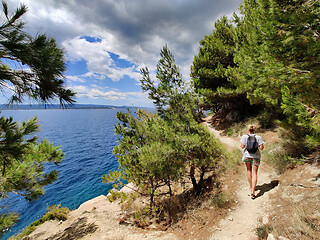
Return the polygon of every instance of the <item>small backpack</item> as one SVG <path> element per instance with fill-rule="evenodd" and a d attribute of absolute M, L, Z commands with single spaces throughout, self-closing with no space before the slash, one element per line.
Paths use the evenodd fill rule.
<path fill-rule="evenodd" d="M 253 153 L 253 154 L 257 152 L 258 150 L 258 143 L 256 138 L 255 135 L 251 136 L 248 134 L 247 144 L 246 149 L 249 153 Z"/>

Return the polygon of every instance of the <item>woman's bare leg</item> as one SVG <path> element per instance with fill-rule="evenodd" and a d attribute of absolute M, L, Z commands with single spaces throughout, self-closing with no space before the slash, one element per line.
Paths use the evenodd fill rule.
<path fill-rule="evenodd" d="M 256 186 L 257 184 L 257 174 L 259 166 L 255 165 L 252 165 L 252 182 L 251 187 L 252 185 L 251 191 L 251 195 L 254 195 Z"/>
<path fill-rule="evenodd" d="M 252 164 L 250 161 L 249 163 L 245 163 L 247 171 L 247 177 L 249 184 L 249 189 L 252 194 L 252 186 L 253 188 L 252 183 Z"/>

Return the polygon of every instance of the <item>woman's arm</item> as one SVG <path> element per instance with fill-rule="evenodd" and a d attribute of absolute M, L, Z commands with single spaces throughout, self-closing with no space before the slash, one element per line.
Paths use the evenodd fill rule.
<path fill-rule="evenodd" d="M 259 149 L 262 150 L 264 149 L 264 145 L 262 143 L 260 146 L 259 144 Z"/>
<path fill-rule="evenodd" d="M 245 145 L 241 143 L 240 142 L 240 146 L 243 150 L 245 147 Z"/>

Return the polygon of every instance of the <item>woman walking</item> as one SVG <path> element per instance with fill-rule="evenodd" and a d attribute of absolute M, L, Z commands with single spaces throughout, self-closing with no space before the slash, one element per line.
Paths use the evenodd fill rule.
<path fill-rule="evenodd" d="M 261 156 L 260 151 L 264 149 L 264 142 L 261 136 L 255 134 L 255 126 L 251 124 L 248 128 L 249 132 L 249 134 L 247 134 L 243 135 L 240 141 L 241 143 L 240 145 L 242 149 L 244 149 L 242 161 L 245 163 L 247 171 L 247 178 L 249 183 L 250 195 L 252 199 L 256 199 L 255 190 L 257 183 L 257 174 L 260 163 Z"/>

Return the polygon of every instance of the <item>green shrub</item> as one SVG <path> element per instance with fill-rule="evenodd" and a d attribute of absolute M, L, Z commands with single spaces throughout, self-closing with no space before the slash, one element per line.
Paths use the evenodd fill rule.
<path fill-rule="evenodd" d="M 259 239 L 259 240 L 263 240 L 267 239 L 268 235 L 272 230 L 273 228 L 269 225 L 260 225 L 262 226 L 258 226 L 256 229 L 256 233 Z"/>
<path fill-rule="evenodd" d="M 0 217 L 0 232 L 2 232 L 6 229 L 13 225 L 14 223 L 18 221 L 19 217 L 20 216 L 16 213 L 4 213 L 6 214 L 1 214 Z"/>
<path fill-rule="evenodd" d="M 248 117 L 243 121 L 232 124 L 232 125 L 228 130 L 226 134 L 229 136 L 240 136 L 248 133 L 248 129 L 247 128 L 249 124 L 255 124 L 257 127 L 259 124 L 259 120 L 255 117 Z"/>
<path fill-rule="evenodd" d="M 257 118 L 257 119 L 259 123 L 262 128 L 267 129 L 274 128 L 276 125 L 276 119 L 280 117 L 277 110 L 273 108 L 266 108 Z"/>
<path fill-rule="evenodd" d="M 231 136 L 235 133 L 234 132 L 233 128 L 229 128 L 227 132 L 227 136 Z"/>
<path fill-rule="evenodd" d="M 226 198 L 226 194 L 220 191 L 214 196 L 214 197 L 211 202 L 213 206 L 220 208 L 222 208 L 226 205 L 227 201 Z"/>
<path fill-rule="evenodd" d="M 67 219 L 67 216 L 70 211 L 67 207 L 61 207 L 61 205 L 59 204 L 57 205 L 50 206 L 47 208 L 47 212 L 39 219 L 32 223 L 25 229 L 19 235 L 10 237 L 9 240 L 14 240 L 12 239 L 19 240 L 24 238 L 22 237 L 24 237 L 32 233 L 36 228 L 38 226 L 42 224 L 47 221 L 51 220 L 55 220 L 64 221 Z"/>
<path fill-rule="evenodd" d="M 280 174 L 286 171 L 287 169 L 292 168 L 299 164 L 303 163 L 302 158 L 301 158 L 290 156 L 291 151 L 290 153 L 287 148 L 286 150 L 283 145 L 284 144 L 278 143 L 277 144 L 267 145 L 264 151 L 264 153 L 263 160 L 269 163 L 275 169 L 278 174 Z"/>
<path fill-rule="evenodd" d="M 226 152 L 225 155 L 225 160 L 224 167 L 227 169 L 231 169 L 236 170 L 240 163 L 241 163 L 242 153 L 240 150 L 237 149 L 230 152 Z"/>

